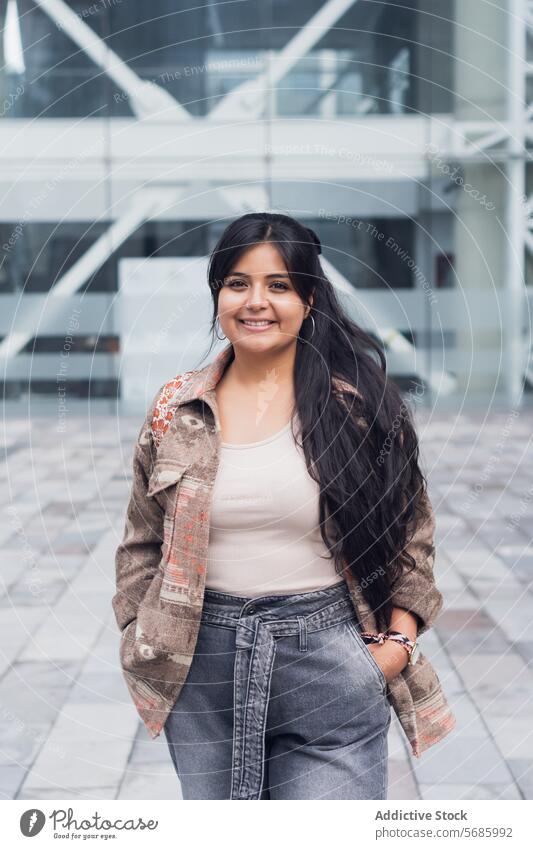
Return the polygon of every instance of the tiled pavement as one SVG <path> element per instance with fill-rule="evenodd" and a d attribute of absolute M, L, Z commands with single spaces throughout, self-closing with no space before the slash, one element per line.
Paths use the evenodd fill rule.
<path fill-rule="evenodd" d="M 117 665 L 118 635 L 110 603 L 114 588 L 114 552 L 122 533 L 129 483 L 132 442 L 138 431 L 140 417 L 117 420 L 112 417 L 68 418 L 66 434 L 58 434 L 53 418 L 9 419 L 5 422 L 6 465 L 2 469 L 0 648 L 0 798 L 173 799 L 181 796 L 163 735 L 152 742 L 132 706 Z M 530 541 L 533 509 L 533 411 L 527 410 L 515 417 L 504 411 L 486 418 L 480 413 L 417 414 L 423 461 L 437 518 L 437 580 L 446 602 L 435 628 L 422 637 L 422 649 L 434 664 L 457 717 L 459 726 L 418 760 L 411 758 L 394 715 L 390 736 L 390 799 L 533 799 L 533 631 L 529 631 L 533 610 L 533 545 Z"/>

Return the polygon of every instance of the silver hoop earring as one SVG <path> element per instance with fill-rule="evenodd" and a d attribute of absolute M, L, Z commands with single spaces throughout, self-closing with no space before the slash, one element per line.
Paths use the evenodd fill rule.
<path fill-rule="evenodd" d="M 216 323 L 217 325 L 217 321 L 220 327 L 220 323 L 218 317 L 218 315 L 215 321 L 215 334 L 220 341 L 222 341 L 227 338 L 225 335 L 221 337 L 218 335 Z"/>
<path fill-rule="evenodd" d="M 314 317 L 311 313 L 308 317 L 310 318 L 313 323 L 313 330 L 309 338 L 312 338 L 315 332 L 315 326 L 316 328 Z"/>

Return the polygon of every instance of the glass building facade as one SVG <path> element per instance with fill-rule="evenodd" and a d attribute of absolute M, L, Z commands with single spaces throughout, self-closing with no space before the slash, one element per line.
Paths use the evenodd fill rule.
<path fill-rule="evenodd" d="M 527 152 L 529 22 L 510 25 L 508 3 L 397 2 L 282 2 L 278 0 L 189 4 L 159 0 L 147 5 L 137 0 L 3 0 L 0 85 L 1 206 L 0 239 L 1 352 L 7 397 L 17 403 L 30 393 L 41 400 L 54 399 L 67 338 L 69 365 L 62 376 L 71 398 L 111 398 L 121 394 L 143 407 L 152 389 L 179 371 L 196 366 L 207 345 L 210 307 L 204 261 L 226 223 L 246 211 L 268 209 L 291 213 L 315 229 L 322 240 L 325 271 L 343 292 L 352 315 L 384 344 L 390 373 L 405 390 L 421 387 L 423 400 L 502 397 L 527 400 L 533 381 L 529 360 L 528 272 L 530 263 Z M 159 345 L 160 324 L 176 305 L 175 318 Z M 510 44 L 519 45 L 524 54 L 508 58 Z M 511 90 L 501 80 L 520 81 Z"/>

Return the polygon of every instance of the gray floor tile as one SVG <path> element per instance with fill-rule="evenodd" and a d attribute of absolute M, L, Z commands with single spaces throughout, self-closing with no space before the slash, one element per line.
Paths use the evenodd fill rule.
<path fill-rule="evenodd" d="M 117 799 L 182 799 L 180 783 L 172 764 L 166 764 L 145 762 L 141 764 L 131 765 L 126 772 Z"/>
<path fill-rule="evenodd" d="M 509 769 L 494 743 L 488 738 L 470 737 L 459 732 L 450 735 L 423 755 L 419 763 L 414 763 L 414 769 L 417 780 L 420 784 L 467 784 L 504 784 L 512 782 L 512 776 Z"/>
<path fill-rule="evenodd" d="M 524 798 L 528 800 L 533 800 L 533 759 L 517 758 L 513 757 L 508 759 L 508 764 L 515 781 L 519 787 Z"/>
<path fill-rule="evenodd" d="M 81 789 L 76 786 L 63 786 L 59 784 L 53 787 L 33 787 L 27 790 L 23 788 L 16 798 L 21 799 L 61 799 L 75 801 L 82 801 L 86 799 L 103 800 L 113 800 L 116 798 L 117 786 L 86 788 Z"/>
<path fill-rule="evenodd" d="M 16 793 L 24 778 L 26 771 L 24 767 L 19 765 L 13 765 L 9 766 L 0 766 L 0 798 L 5 800 L 16 798 Z"/>
<path fill-rule="evenodd" d="M 110 431 L 106 417 L 93 419 L 89 446 L 85 420 L 71 415 L 69 437 L 60 444 L 50 437 L 55 423 L 44 418 L 21 422 L 9 456 L 9 467 L 0 468 L 0 480 L 10 479 L 10 495 L 23 528 L 23 537 L 9 522 L 0 532 L 0 639 L 4 651 L 0 724 L 0 791 L 5 797 L 91 799 L 181 798 L 164 736 L 152 741 L 133 707 L 119 666 L 119 636 L 110 603 L 113 590 L 113 555 L 124 525 L 124 513 L 131 483 L 129 460 L 140 422 L 125 416 L 116 432 Z M 532 482 L 527 472 L 533 453 L 527 446 L 533 427 L 533 410 L 522 413 L 495 464 L 492 459 L 508 417 L 503 411 L 482 422 L 481 412 L 446 415 L 423 410 L 418 413 L 423 435 L 423 454 L 428 460 L 430 493 L 438 509 L 436 577 L 446 603 L 433 629 L 421 639 L 423 651 L 434 665 L 457 718 L 457 726 L 448 737 L 415 759 L 394 714 L 389 735 L 389 799 L 533 799 L 533 741 L 528 731 L 533 708 L 533 639 L 529 639 L 533 605 L 533 546 L 525 514 L 515 528 L 509 526 Z M 33 552 L 41 579 L 41 594 L 28 590 L 26 564 L 21 555 L 23 545 Z M 67 498 L 61 468 L 66 461 L 75 479 Z M 484 487 L 479 494 L 473 489 L 480 481 Z"/>
<path fill-rule="evenodd" d="M 421 798 L 425 800 L 475 800 L 480 799 L 485 800 L 496 799 L 501 800 L 505 799 L 516 800 L 523 798 L 515 783 L 509 783 L 507 784 L 434 784 L 428 785 L 424 784 L 420 785 Z"/>

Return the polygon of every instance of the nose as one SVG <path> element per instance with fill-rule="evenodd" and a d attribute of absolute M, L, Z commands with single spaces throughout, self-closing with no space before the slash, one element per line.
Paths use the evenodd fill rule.
<path fill-rule="evenodd" d="M 251 287 L 249 298 L 247 300 L 247 306 L 253 308 L 260 308 L 268 306 L 268 301 L 265 295 L 263 288 L 259 285 Z"/>

